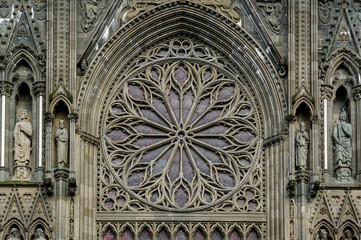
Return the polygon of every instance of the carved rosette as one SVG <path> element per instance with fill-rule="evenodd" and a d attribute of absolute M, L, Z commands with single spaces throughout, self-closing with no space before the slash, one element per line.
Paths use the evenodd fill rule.
<path fill-rule="evenodd" d="M 1 95 L 6 95 L 4 96 L 10 97 L 14 89 L 14 84 L 6 81 L 0 81 L 0 89 Z"/>
<path fill-rule="evenodd" d="M 357 101 L 361 99 L 361 85 L 358 85 L 352 88 L 352 95 L 355 101 Z"/>
<path fill-rule="evenodd" d="M 39 97 L 37 96 L 44 96 L 46 91 L 46 82 L 44 81 L 38 81 L 33 84 L 33 91 L 35 95 L 35 96 Z"/>
<path fill-rule="evenodd" d="M 321 101 L 324 101 L 322 100 L 327 99 L 329 101 L 330 101 L 333 95 L 333 87 L 330 85 L 321 85 Z"/>

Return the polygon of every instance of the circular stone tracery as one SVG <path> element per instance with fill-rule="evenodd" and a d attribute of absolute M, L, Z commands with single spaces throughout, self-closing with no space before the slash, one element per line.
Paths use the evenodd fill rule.
<path fill-rule="evenodd" d="M 168 59 L 170 60 L 142 66 L 141 71 L 124 81 L 110 99 L 103 124 L 103 145 L 108 163 L 119 183 L 133 195 L 153 206 L 174 210 L 192 210 L 217 203 L 231 194 L 242 185 L 258 155 L 259 142 L 258 133 L 258 116 L 253 106 L 237 81 L 226 75 L 225 71 L 210 63 L 199 61 L 195 63 L 187 59 Z"/>

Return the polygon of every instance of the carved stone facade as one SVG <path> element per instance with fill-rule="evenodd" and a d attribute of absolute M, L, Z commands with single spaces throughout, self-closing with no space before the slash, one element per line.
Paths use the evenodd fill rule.
<path fill-rule="evenodd" d="M 208 239 L 217 240 L 304 239 L 361 240 L 361 214 L 361 72 L 361 0 L 355 0 L 143 0 L 0 0 L 0 238 L 25 240 L 78 239 Z"/>

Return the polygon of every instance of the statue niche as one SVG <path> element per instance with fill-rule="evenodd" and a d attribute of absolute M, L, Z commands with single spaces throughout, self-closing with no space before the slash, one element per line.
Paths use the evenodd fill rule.
<path fill-rule="evenodd" d="M 339 121 L 334 128 L 332 136 L 334 140 L 335 145 L 334 150 L 334 154 L 336 178 L 338 182 L 343 183 L 353 183 L 351 175 L 351 167 L 352 149 L 351 145 L 352 127 L 350 123 L 346 123 L 347 115 L 346 111 L 342 108 L 339 115 Z"/>

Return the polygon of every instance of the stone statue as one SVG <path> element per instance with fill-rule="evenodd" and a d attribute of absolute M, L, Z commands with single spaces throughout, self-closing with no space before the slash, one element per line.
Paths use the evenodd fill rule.
<path fill-rule="evenodd" d="M 338 181 L 343 183 L 348 182 L 353 182 L 351 176 L 351 160 L 352 154 L 351 141 L 352 129 L 351 124 L 347 123 L 346 122 L 347 115 L 345 109 L 341 109 L 339 117 L 340 122 L 336 125 L 333 131 L 333 136 L 335 143 L 335 150 L 334 154 L 336 167 L 336 176 Z"/>
<path fill-rule="evenodd" d="M 21 240 L 20 233 L 18 229 L 16 228 L 12 228 L 10 232 L 10 235 L 5 239 L 8 240 Z"/>
<path fill-rule="evenodd" d="M 328 234 L 327 230 L 322 228 L 322 229 L 319 230 L 317 235 L 315 239 L 316 240 L 328 240 Z"/>
<path fill-rule="evenodd" d="M 306 170 L 307 168 L 307 162 L 309 147 L 308 148 L 309 140 L 309 136 L 307 132 L 305 130 L 305 124 L 306 123 L 302 122 L 300 124 L 300 131 L 297 132 L 296 137 L 296 147 L 297 145 L 296 153 L 296 157 L 297 165 L 299 168 L 299 170 Z"/>
<path fill-rule="evenodd" d="M 45 238 L 43 229 L 39 228 L 36 229 L 36 233 L 35 236 L 36 234 L 35 238 L 36 236 L 35 240 L 46 240 Z"/>
<path fill-rule="evenodd" d="M 59 123 L 59 129 L 56 130 L 55 137 L 57 148 L 57 163 L 58 167 L 63 167 L 66 165 L 67 161 L 68 140 L 68 133 L 66 128 L 64 128 L 64 120 L 60 120 Z"/>
<path fill-rule="evenodd" d="M 355 239 L 351 230 L 347 229 L 346 229 L 343 234 L 343 237 L 340 239 L 345 240 L 353 240 Z"/>
<path fill-rule="evenodd" d="M 20 114 L 20 122 L 17 122 L 15 126 L 14 133 L 15 144 L 14 150 L 15 148 L 15 165 L 29 165 L 30 160 L 31 142 L 32 131 L 32 127 L 31 123 L 27 120 L 27 112 L 23 110 Z"/>

